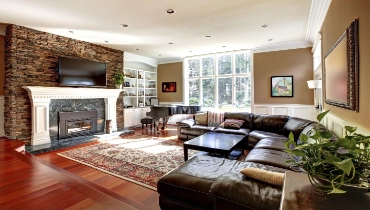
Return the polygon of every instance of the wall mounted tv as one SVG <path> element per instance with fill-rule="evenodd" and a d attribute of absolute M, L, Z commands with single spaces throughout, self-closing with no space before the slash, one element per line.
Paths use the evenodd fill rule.
<path fill-rule="evenodd" d="M 65 57 L 59 57 L 59 70 L 60 86 L 83 86 L 104 87 L 107 85 L 106 74 L 106 64 L 104 63 L 95 62 L 87 60 L 69 58 Z"/>

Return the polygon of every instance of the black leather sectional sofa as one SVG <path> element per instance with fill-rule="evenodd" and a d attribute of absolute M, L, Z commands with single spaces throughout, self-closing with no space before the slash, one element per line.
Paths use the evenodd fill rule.
<path fill-rule="evenodd" d="M 249 178 L 240 173 L 241 168 L 253 167 L 275 172 L 282 172 L 292 169 L 283 163 L 290 157 L 285 151 L 284 143 L 291 131 L 297 140 L 301 134 L 309 132 L 313 127 L 318 127 L 328 130 L 322 125 L 312 121 L 293 117 L 278 115 L 260 115 L 244 112 L 227 112 L 223 115 L 225 119 L 240 119 L 245 121 L 241 128 L 236 130 L 222 128 L 194 125 L 194 120 L 186 120 L 178 124 L 178 134 L 180 139 L 188 139 L 211 131 L 215 132 L 234 133 L 242 134 L 246 135 L 245 141 L 245 145 L 251 149 L 245 160 L 241 161 L 202 155 L 195 156 L 178 168 L 170 172 L 159 180 L 158 185 L 159 201 L 162 209 L 241 209 L 279 209 L 280 202 L 282 191 L 282 187 L 276 186 L 260 181 Z"/>

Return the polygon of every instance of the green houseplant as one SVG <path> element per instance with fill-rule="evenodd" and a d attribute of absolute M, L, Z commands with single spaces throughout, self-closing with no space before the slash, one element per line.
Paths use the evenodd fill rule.
<path fill-rule="evenodd" d="M 121 71 L 117 71 L 114 75 L 113 79 L 114 83 L 116 86 L 116 88 L 121 88 L 121 86 L 125 79 L 125 76 L 123 72 Z"/>
<path fill-rule="evenodd" d="M 335 141 L 330 139 L 333 135 L 325 129 L 318 127 L 313 129 L 305 135 L 302 134 L 297 142 L 294 141 L 294 137 L 292 133 L 289 135 L 289 139 L 285 144 L 286 150 L 290 155 L 291 159 L 287 161 L 287 164 L 292 164 L 306 171 L 311 184 L 318 190 L 328 193 L 345 193 L 348 187 L 360 188 L 363 187 L 369 187 L 370 175 L 370 137 L 355 133 L 356 127 L 345 126 L 346 134 L 344 138 L 340 138 Z M 318 114 L 317 119 L 319 123 L 330 110 Z"/>

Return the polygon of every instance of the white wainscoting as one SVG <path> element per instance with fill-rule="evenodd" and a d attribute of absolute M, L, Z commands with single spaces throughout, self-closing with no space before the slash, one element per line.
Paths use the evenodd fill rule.
<path fill-rule="evenodd" d="M 370 128 L 366 128 L 359 126 L 354 123 L 350 122 L 349 121 L 339 117 L 330 113 L 328 113 L 324 118 L 322 122 L 329 130 L 333 132 L 336 136 L 341 137 L 345 136 L 346 131 L 344 127 L 347 126 L 357 127 L 356 133 L 358 133 L 366 136 L 370 136 Z"/>
<path fill-rule="evenodd" d="M 0 137 L 1 137 L 5 136 L 4 125 L 4 96 L 0 96 Z"/>
<path fill-rule="evenodd" d="M 294 104 L 255 104 L 252 108 L 252 112 L 256 114 L 261 114 L 282 115 L 288 115 L 293 117 L 297 117 L 310 120 L 313 120 L 314 110 L 314 105 Z"/>

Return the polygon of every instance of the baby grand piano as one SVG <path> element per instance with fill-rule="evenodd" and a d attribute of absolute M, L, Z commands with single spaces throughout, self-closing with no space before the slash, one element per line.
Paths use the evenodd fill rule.
<path fill-rule="evenodd" d="M 146 113 L 146 115 L 155 118 L 155 126 L 158 130 L 159 119 L 163 117 L 163 124 L 161 129 L 164 130 L 170 117 L 176 114 L 195 114 L 196 112 L 201 110 L 201 106 L 199 105 L 191 105 L 187 106 L 183 105 L 154 105 L 156 106 L 151 106 L 151 111 Z"/>

